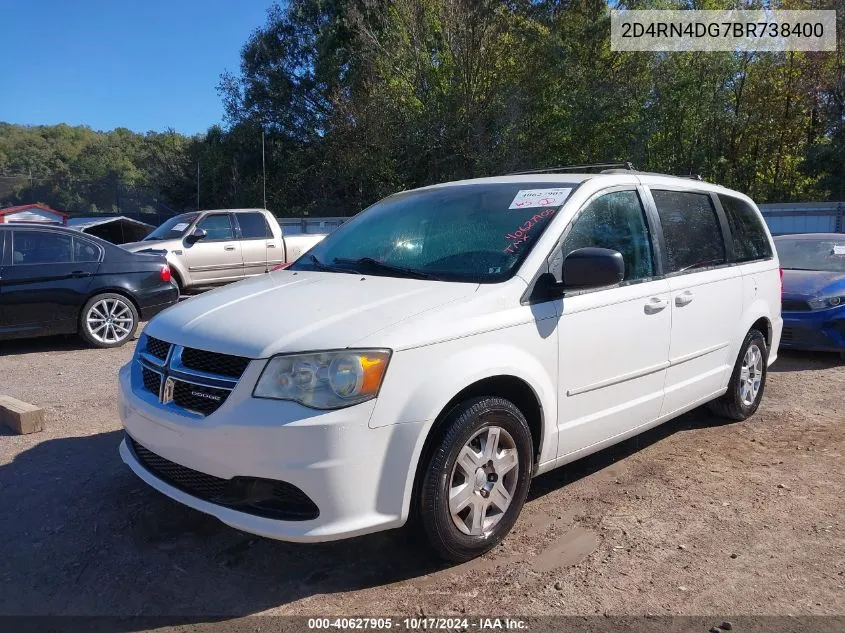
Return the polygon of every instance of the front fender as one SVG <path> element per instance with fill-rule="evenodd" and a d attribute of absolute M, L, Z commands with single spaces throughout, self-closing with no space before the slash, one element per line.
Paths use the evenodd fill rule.
<path fill-rule="evenodd" d="M 401 461 L 406 464 L 402 515 L 405 519 L 409 510 L 417 467 L 426 440 L 437 418 L 444 408 L 459 392 L 484 379 L 499 376 L 510 376 L 520 379 L 530 387 L 540 403 L 541 411 L 540 464 L 555 459 L 557 451 L 557 389 L 556 385 L 557 357 L 556 339 L 538 337 L 536 328 L 531 325 L 518 335 L 509 337 L 510 343 L 501 343 L 501 337 L 494 334 L 486 340 L 467 347 L 467 338 L 395 353 L 392 359 L 375 408 L 369 422 L 372 428 L 406 424 L 417 429 L 413 445 L 396 446 L 395 451 L 403 453 Z M 531 337 L 529 328 L 537 339 L 535 346 L 520 345 Z"/>
<path fill-rule="evenodd" d="M 167 252 L 166 259 L 168 264 L 173 272 L 178 275 L 179 279 L 182 281 L 183 287 L 188 287 L 193 283 L 189 273 L 187 265 L 179 257 L 174 255 L 170 252 Z"/>

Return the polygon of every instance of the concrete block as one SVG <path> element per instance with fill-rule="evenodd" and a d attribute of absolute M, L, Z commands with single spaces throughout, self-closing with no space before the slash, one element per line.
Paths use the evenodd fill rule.
<path fill-rule="evenodd" d="M 19 434 L 28 434 L 42 431 L 44 427 L 45 412 L 42 408 L 16 399 L 9 396 L 0 395 L 0 425 L 4 425 Z"/>

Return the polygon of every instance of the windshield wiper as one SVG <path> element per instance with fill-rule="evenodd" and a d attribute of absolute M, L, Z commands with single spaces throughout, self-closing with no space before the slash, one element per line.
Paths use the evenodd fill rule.
<path fill-rule="evenodd" d="M 370 257 L 365 257 L 356 259 L 335 258 L 332 263 L 349 264 L 357 268 L 366 267 L 373 271 L 379 271 L 393 273 L 405 277 L 430 280 L 441 280 L 436 276 L 419 270 L 386 264 Z"/>
<path fill-rule="evenodd" d="M 308 259 L 316 267 L 318 271 L 329 272 L 339 272 L 349 274 L 349 273 L 360 274 L 358 271 L 347 268 L 343 268 L 330 265 L 327 264 L 318 259 L 313 253 L 308 253 L 303 256 L 304 259 Z"/>

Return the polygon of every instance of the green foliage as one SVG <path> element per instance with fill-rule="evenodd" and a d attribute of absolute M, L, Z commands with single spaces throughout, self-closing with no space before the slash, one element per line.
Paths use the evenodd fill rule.
<path fill-rule="evenodd" d="M 641 169 L 681 174 L 699 173 L 707 179 L 748 192 L 759 201 L 843 198 L 843 53 L 619 53 L 609 50 L 609 8 L 602 0 L 509 0 L 293 0 L 283 9 L 276 5 L 244 47 L 241 76 L 226 76 L 220 86 L 228 114 L 228 134 L 263 125 L 275 146 L 267 198 L 290 211 L 353 212 L 391 191 L 452 179 L 493 174 L 546 165 L 630 160 Z M 728 9 L 734 1 L 635 0 L 624 4 L 637 7 Z M 793 8 L 808 8 L 792 0 L 767 4 Z"/>
<path fill-rule="evenodd" d="M 699 172 L 706 179 L 745 191 L 761 202 L 845 198 L 845 13 L 840 12 L 839 53 L 618 53 L 610 50 L 608 3 L 599 0 L 292 0 L 269 9 L 266 22 L 244 43 L 240 73 L 222 75 L 219 89 L 226 112 L 226 127 L 214 125 L 203 135 L 188 138 L 171 131 L 136 134 L 123 129 L 102 133 L 81 126 L 22 127 L 0 123 L 0 204 L 39 200 L 73 212 L 169 212 L 197 207 L 197 180 L 200 207 L 262 206 L 263 200 L 261 141 L 265 133 L 267 206 L 279 216 L 350 214 L 397 190 L 448 180 L 558 164 L 630 160 L 640 169 L 682 174 Z M 634 8 L 723 8 L 737 6 L 735 0 L 630 0 L 613 4 Z M 766 2 L 786 8 L 830 8 L 828 0 Z M 761 0 L 748 0 L 740 6 L 759 7 Z"/>

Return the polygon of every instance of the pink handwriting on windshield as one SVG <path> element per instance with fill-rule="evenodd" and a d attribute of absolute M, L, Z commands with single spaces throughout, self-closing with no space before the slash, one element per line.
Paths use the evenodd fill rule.
<path fill-rule="evenodd" d="M 544 209 L 530 218 L 513 232 L 505 235 L 506 238 L 513 241 L 502 251 L 512 255 L 521 243 L 528 241 L 528 234 L 536 224 L 554 213 L 554 209 Z"/>

